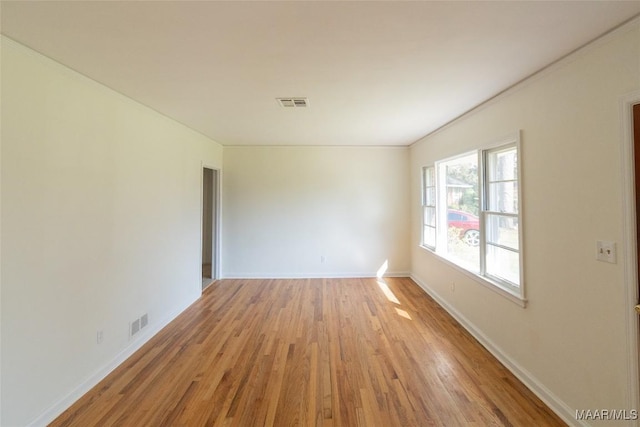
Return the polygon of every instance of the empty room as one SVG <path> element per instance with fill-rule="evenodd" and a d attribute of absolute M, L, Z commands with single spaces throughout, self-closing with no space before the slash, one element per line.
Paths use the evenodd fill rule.
<path fill-rule="evenodd" d="M 640 426 L 638 194 L 636 170 L 640 164 L 640 1 L 0 1 L 0 426 L 46 426 L 577 426 Z"/>

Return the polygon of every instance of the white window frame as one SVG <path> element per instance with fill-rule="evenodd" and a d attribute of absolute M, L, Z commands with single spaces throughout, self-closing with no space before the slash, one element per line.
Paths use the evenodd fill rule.
<path fill-rule="evenodd" d="M 477 156 L 478 174 L 481 174 L 480 159 L 480 150 L 477 149 L 464 152 L 460 154 L 435 162 L 436 174 L 436 222 L 438 226 L 436 237 L 436 248 L 435 252 L 446 260 L 464 271 L 478 276 L 480 272 L 479 265 L 477 271 L 470 270 L 448 255 L 444 248 L 447 248 L 448 232 L 448 225 L 449 221 L 448 217 L 447 196 L 447 192 L 439 189 L 447 187 L 447 178 L 446 171 L 440 165 L 444 163 L 449 163 L 456 160 L 473 155 Z M 480 186 L 480 178 L 478 178 L 479 187 L 477 192 L 481 193 L 482 189 Z"/>
<path fill-rule="evenodd" d="M 436 202 L 436 248 L 424 246 L 424 235 L 420 246 L 444 260 L 444 261 L 473 279 L 477 282 L 514 302 L 522 307 L 526 307 L 526 298 L 524 276 L 522 188 L 522 154 L 520 132 L 515 132 L 505 137 L 455 156 L 440 160 L 435 162 L 435 166 Z M 488 214 L 497 214 L 488 208 L 486 164 L 489 153 L 502 150 L 509 147 L 515 147 L 517 159 L 517 206 L 518 212 L 514 216 L 518 222 L 518 248 L 519 272 L 519 285 L 486 273 L 486 254 L 487 250 L 486 233 L 486 218 Z M 441 176 L 444 172 L 437 166 L 441 163 L 450 161 L 463 156 L 467 156 L 476 151 L 478 155 L 478 189 L 480 200 L 479 206 L 480 236 L 480 263 L 478 272 L 471 271 L 448 257 L 446 253 L 441 248 L 446 247 L 446 234 L 442 229 L 442 224 L 446 224 L 446 214 L 447 208 L 446 195 L 441 189 L 441 183 L 446 181 L 446 177 Z M 425 193 L 424 171 L 428 167 L 423 167 L 422 182 L 423 197 Z M 422 220 L 422 233 L 424 233 L 424 199 L 423 199 Z M 445 215 L 444 220 L 441 215 Z"/>
<path fill-rule="evenodd" d="M 481 189 L 481 198 L 480 221 L 481 225 L 480 260 L 481 265 L 480 268 L 481 274 L 508 291 L 520 296 L 522 277 L 522 268 L 523 260 L 521 255 L 522 229 L 520 222 L 521 215 L 520 178 L 520 171 L 521 167 L 520 158 L 520 150 L 517 140 L 511 143 L 481 150 L 482 164 L 481 162 L 482 178 L 480 181 Z M 507 150 L 515 147 L 516 151 L 517 170 L 518 174 L 515 178 L 515 181 L 518 185 L 517 195 L 518 199 L 517 213 L 509 213 L 491 210 L 490 207 L 491 199 L 489 193 L 489 171 L 487 170 L 488 158 L 491 153 Z M 494 246 L 509 251 L 518 253 L 519 262 L 519 280 L 517 284 L 489 273 L 486 265 L 488 246 Z M 490 215 L 502 216 L 514 218 L 518 221 L 518 250 L 495 243 L 491 243 L 487 241 L 487 217 Z"/>
<path fill-rule="evenodd" d="M 437 226 L 438 222 L 437 213 L 437 204 L 436 200 L 437 196 L 437 183 L 436 170 L 434 165 L 422 167 L 422 237 L 421 242 L 422 246 L 431 250 L 435 250 L 436 246 L 436 241 L 431 245 L 427 243 L 424 231 L 426 227 L 433 228 L 434 235 L 437 240 Z M 425 223 L 425 213 L 427 209 L 434 209 L 435 223 L 434 227 Z M 429 204 L 427 194 L 429 188 L 433 188 L 435 197 L 434 196 L 433 204 Z M 433 181 L 432 185 L 427 185 L 427 172 L 432 169 L 433 177 Z"/>

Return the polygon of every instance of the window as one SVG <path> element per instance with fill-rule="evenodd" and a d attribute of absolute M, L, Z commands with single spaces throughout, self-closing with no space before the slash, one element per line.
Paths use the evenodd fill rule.
<path fill-rule="evenodd" d="M 484 207 L 483 211 L 485 228 L 485 259 L 486 265 L 484 270 L 488 276 L 511 288 L 516 288 L 520 285 L 519 228 L 518 187 L 518 154 L 516 145 L 484 151 L 486 169 Z"/>
<path fill-rule="evenodd" d="M 439 185 L 437 192 L 443 211 L 437 216 L 448 219 L 439 223 L 437 248 L 454 262 L 475 273 L 479 272 L 479 237 L 480 229 L 479 220 L 478 155 L 476 151 L 450 160 L 438 162 L 436 166 L 438 171 Z"/>
<path fill-rule="evenodd" d="M 522 262 L 521 251 L 519 164 L 519 138 L 514 136 L 497 147 L 482 149 L 439 161 L 433 166 L 423 168 L 423 245 L 449 261 L 481 278 L 483 282 L 504 290 L 522 301 L 524 297 L 521 281 Z"/>
<path fill-rule="evenodd" d="M 435 183 L 435 168 L 432 166 L 423 168 L 423 193 L 422 197 L 423 213 L 423 237 L 422 241 L 424 246 L 435 250 L 436 242 L 436 205 L 435 196 L 436 192 Z"/>

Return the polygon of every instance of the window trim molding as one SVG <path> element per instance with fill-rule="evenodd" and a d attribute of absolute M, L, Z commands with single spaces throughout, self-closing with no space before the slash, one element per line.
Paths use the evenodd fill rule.
<path fill-rule="evenodd" d="M 421 212 L 422 216 L 421 223 L 422 224 L 421 231 L 421 237 L 420 244 L 428 249 L 435 250 L 437 245 L 437 232 L 438 222 L 436 205 L 427 205 L 427 195 L 426 191 L 427 187 L 426 172 L 429 169 L 433 169 L 433 186 L 429 186 L 434 188 L 436 200 L 437 198 L 437 180 L 435 164 L 430 164 L 421 168 L 421 191 L 422 195 Z M 433 247 L 425 244 L 425 235 L 424 231 L 426 226 L 424 222 L 425 214 L 425 207 L 433 207 L 435 211 L 435 217 L 434 236 L 436 236 L 436 240 L 434 243 Z"/>
<path fill-rule="evenodd" d="M 436 205 L 441 202 L 438 187 L 439 189 L 438 163 L 444 162 L 468 155 L 474 151 L 478 153 L 479 191 L 481 195 L 483 204 L 485 199 L 484 193 L 486 184 L 485 156 L 487 152 L 504 147 L 514 146 L 517 152 L 518 210 L 517 216 L 519 220 L 518 235 L 519 285 L 517 287 L 486 273 L 484 266 L 485 261 L 485 232 L 481 233 L 480 250 L 480 272 L 475 272 L 467 269 L 437 250 L 440 239 L 436 233 L 436 247 L 432 248 L 424 244 L 424 218 L 422 220 L 420 248 L 434 255 L 441 261 L 457 270 L 478 283 L 504 297 L 523 308 L 527 307 L 527 302 L 524 275 L 524 231 L 522 225 L 524 216 L 522 191 L 523 187 L 522 174 L 522 156 L 521 129 L 484 143 L 476 145 L 458 154 L 435 161 L 421 168 L 422 180 L 422 191 L 424 195 L 424 170 L 428 167 L 435 167 L 436 179 Z M 480 206 L 480 220 L 482 228 L 486 230 L 484 222 L 484 206 Z M 438 214 L 440 209 L 436 208 L 436 225 L 438 221 Z M 421 205 L 421 209 L 424 215 L 424 205 Z"/>
<path fill-rule="evenodd" d="M 520 224 L 522 224 L 522 198 L 521 194 L 522 190 L 522 169 L 520 131 L 517 131 L 502 139 L 502 143 L 489 147 L 479 149 L 482 158 L 481 167 L 482 178 L 480 182 L 483 204 L 486 204 L 488 199 L 486 193 L 487 189 L 486 186 L 488 179 L 486 174 L 485 165 L 486 159 L 489 152 L 512 146 L 516 148 L 517 161 L 518 205 L 518 212 L 516 215 Z M 492 283 L 506 291 L 519 297 L 526 301 L 524 285 L 524 277 L 523 272 L 524 268 L 523 245 L 523 227 L 518 226 L 518 250 L 519 272 L 519 287 L 514 287 L 510 282 L 486 273 L 486 266 L 482 264 L 481 269 L 485 274 L 481 276 L 487 279 Z M 481 233 L 481 263 L 486 263 L 486 233 Z M 485 206 L 481 206 L 481 227 L 486 231 L 486 224 L 485 224 L 487 213 L 492 214 L 494 212 L 488 212 Z"/>
<path fill-rule="evenodd" d="M 488 289 L 506 298 L 512 302 L 523 308 L 526 308 L 528 301 L 527 299 L 517 293 L 512 292 L 487 276 L 483 276 L 466 269 L 455 262 L 427 247 L 421 244 L 420 243 L 419 248 L 435 256 L 438 260 L 451 267 Z"/>
<path fill-rule="evenodd" d="M 621 145 L 620 156 L 622 167 L 623 214 L 622 221 L 624 231 L 623 236 L 624 281 L 626 288 L 626 297 L 622 309 L 626 315 L 627 347 L 628 361 L 627 365 L 628 379 L 628 395 L 627 404 L 631 407 L 638 405 L 640 401 L 640 387 L 637 380 L 640 367 L 638 356 L 639 351 L 638 328 L 637 314 L 631 307 L 638 302 L 638 270 L 637 266 L 638 252 L 636 237 L 637 227 L 636 218 L 640 213 L 636 211 L 635 198 L 635 173 L 634 156 L 633 115 L 633 105 L 640 103 L 640 90 L 636 90 L 621 97 L 619 111 L 621 118 Z"/>

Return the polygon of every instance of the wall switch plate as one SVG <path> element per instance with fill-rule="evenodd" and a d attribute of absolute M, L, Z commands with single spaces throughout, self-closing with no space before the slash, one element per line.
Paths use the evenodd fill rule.
<path fill-rule="evenodd" d="M 615 264 L 616 262 L 616 243 L 609 241 L 602 241 L 598 240 L 596 243 L 596 259 L 600 261 L 607 262 Z"/>

